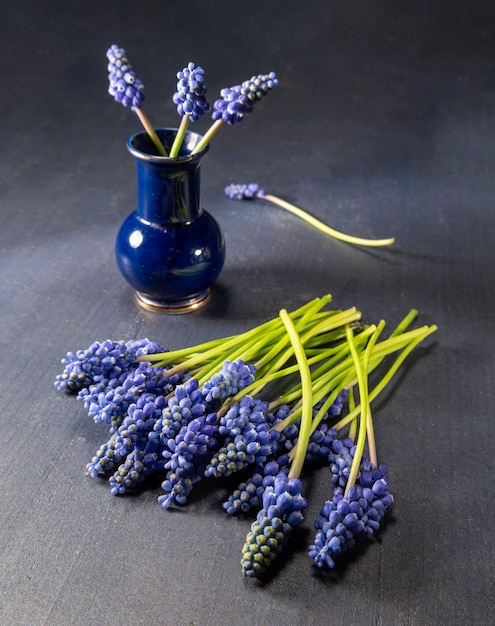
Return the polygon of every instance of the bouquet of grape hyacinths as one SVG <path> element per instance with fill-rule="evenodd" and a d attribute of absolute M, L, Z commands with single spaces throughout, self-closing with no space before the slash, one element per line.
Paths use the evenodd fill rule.
<path fill-rule="evenodd" d="M 143 82 L 137 77 L 127 57 L 124 49 L 115 44 L 107 50 L 109 86 L 108 91 L 115 101 L 130 109 L 136 113 L 153 143 L 159 155 L 173 158 L 178 155 L 185 134 L 190 122 L 196 122 L 212 108 L 207 99 L 207 88 L 205 82 L 205 71 L 190 61 L 185 68 L 177 73 L 177 89 L 173 96 L 181 122 L 174 142 L 169 151 L 162 144 L 142 107 L 145 98 Z M 220 98 L 213 103 L 212 123 L 200 142 L 191 153 L 197 153 L 204 148 L 224 124 L 231 126 L 240 122 L 253 111 L 254 106 L 279 82 L 274 72 L 253 76 L 240 84 L 220 90 Z"/>
<path fill-rule="evenodd" d="M 64 367 L 54 383 L 57 389 L 76 393 L 91 418 L 107 432 L 107 438 L 87 465 L 89 476 L 107 478 L 113 495 L 124 496 L 153 475 L 161 477 L 163 494 L 157 498 L 164 510 L 185 505 L 195 485 L 201 480 L 213 487 L 218 480 L 238 472 L 239 485 L 222 505 L 228 515 L 254 516 L 241 555 L 242 572 L 249 577 L 258 577 L 268 570 L 303 520 L 307 502 L 303 492 L 302 471 L 305 467 L 304 481 L 311 479 L 311 467 L 328 465 L 329 496 L 315 522 L 315 536 L 307 552 L 317 568 L 333 568 L 337 559 L 357 542 L 376 535 L 394 499 L 389 491 L 387 466 L 378 463 L 370 403 L 384 390 L 410 352 L 437 328 L 433 326 L 408 329 L 417 314 L 413 309 L 385 340 L 381 338 L 386 323 L 363 325 L 358 309 L 327 310 L 330 296 L 314 299 L 290 314 L 283 308 L 279 316 L 244 333 L 177 350 L 169 351 L 149 339 L 126 341 L 94 341 L 87 349 L 69 353 L 62 361 Z"/>

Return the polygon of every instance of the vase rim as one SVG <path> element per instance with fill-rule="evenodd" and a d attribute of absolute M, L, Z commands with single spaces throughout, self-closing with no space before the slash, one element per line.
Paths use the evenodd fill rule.
<path fill-rule="evenodd" d="M 127 149 L 134 157 L 144 161 L 148 161 L 168 163 L 181 163 L 190 162 L 201 158 L 209 149 L 209 143 L 199 152 L 195 154 L 186 154 L 175 157 L 164 156 L 156 154 L 151 154 L 138 149 L 133 143 L 138 137 L 143 137 L 147 135 L 147 131 L 143 130 L 135 133 L 128 138 L 127 143 Z M 178 128 L 170 127 L 159 127 L 154 129 L 158 134 L 163 133 L 175 134 L 178 130 Z M 188 129 L 185 134 L 185 137 L 197 137 L 199 142 L 204 135 Z"/>

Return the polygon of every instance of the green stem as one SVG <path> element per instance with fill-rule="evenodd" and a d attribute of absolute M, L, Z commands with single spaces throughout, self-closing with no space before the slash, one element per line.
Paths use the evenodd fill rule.
<path fill-rule="evenodd" d="M 263 388 L 270 383 L 284 377 L 292 375 L 298 371 L 298 365 L 294 364 L 283 369 L 276 370 L 272 370 L 267 374 L 261 378 L 257 379 L 250 385 L 246 387 L 232 398 L 233 402 L 239 401 L 243 395 L 255 395 Z M 320 351 L 319 354 L 313 356 L 307 359 L 308 365 L 311 366 L 321 361 L 325 361 L 328 357 L 334 353 L 334 349 L 330 349 L 326 351 Z M 294 388 L 296 391 L 296 396 L 299 398 L 301 394 L 301 384 L 296 384 Z M 278 425 L 273 428 L 279 430 Z"/>
<path fill-rule="evenodd" d="M 373 423 L 368 392 L 368 372 L 370 357 L 370 355 L 377 340 L 382 331 L 385 326 L 385 322 L 382 320 L 378 325 L 376 332 L 372 336 L 365 350 L 363 361 L 363 370 L 366 386 L 366 423 L 369 459 L 373 467 L 377 467 L 377 457 Z"/>
<path fill-rule="evenodd" d="M 303 345 L 292 321 L 285 310 L 280 310 L 280 316 L 287 330 L 299 368 L 302 387 L 302 397 L 303 405 L 302 416 L 296 452 L 290 467 L 289 478 L 299 477 L 303 466 L 311 431 L 313 399 L 312 398 L 312 385 L 311 374 L 304 350 Z"/>
<path fill-rule="evenodd" d="M 354 391 L 354 387 L 350 387 L 348 395 L 348 400 L 349 412 L 353 411 L 356 407 L 355 402 Z M 348 437 L 354 441 L 356 436 L 357 428 L 357 417 L 351 421 L 349 428 Z"/>
<path fill-rule="evenodd" d="M 329 394 L 329 389 L 332 390 L 323 407 L 318 411 L 317 415 L 313 420 L 313 424 L 311 428 L 312 433 L 325 415 L 322 411 L 327 409 L 334 401 L 342 389 L 344 389 L 351 376 L 348 370 L 349 366 L 347 359 L 334 365 L 336 361 L 340 361 L 347 352 L 349 348 L 344 347 L 341 352 L 318 368 L 312 375 L 313 381 L 313 397 L 315 405 Z M 301 385 L 295 385 L 292 389 L 276 400 L 270 403 L 270 410 L 273 410 L 279 406 L 296 402 L 288 416 L 283 420 L 275 425 L 273 429 L 281 432 L 291 424 L 295 422 L 301 417 L 302 409 L 301 398 L 302 392 Z"/>
<path fill-rule="evenodd" d="M 357 384 L 356 370 L 353 364 L 352 356 L 347 356 L 349 352 L 348 343 L 338 347 L 339 351 L 313 374 L 313 393 L 316 404 L 328 396 L 324 403 L 320 408 L 313 419 L 312 433 L 316 429 L 321 421 L 325 418 L 326 412 L 342 389 L 350 389 Z M 408 321 L 413 318 L 410 314 L 403 323 L 392 333 L 391 337 L 376 345 L 374 341 L 369 344 L 369 361 L 367 368 L 369 372 L 374 371 L 388 355 L 405 347 L 412 341 L 418 339 L 417 344 L 426 336 L 424 328 L 415 329 L 400 336 L 395 336 L 397 332 L 406 327 Z M 299 400 L 301 392 L 300 387 L 296 386 L 270 404 L 270 411 L 282 404 L 290 404 Z M 280 431 L 300 418 L 300 406 L 294 406 L 292 411 L 283 421 L 278 423 L 274 428 Z M 376 327 L 370 326 L 354 338 L 354 344 L 361 353 L 360 345 L 376 332 Z M 333 427 L 339 430 L 357 418 L 361 409 L 360 406 Z M 377 385 L 377 393 L 373 393 L 369 398 L 374 399 L 381 390 Z"/>
<path fill-rule="evenodd" d="M 284 349 L 287 344 L 287 333 L 285 332 L 283 336 L 261 360 L 256 363 L 259 377 L 265 376 L 271 372 L 280 370 L 282 367 L 293 354 L 292 348 Z M 298 333 L 303 329 L 307 331 L 305 335 L 305 339 L 301 339 L 303 345 L 315 334 L 321 331 L 321 316 L 324 316 L 327 320 L 334 317 L 334 312 L 320 313 L 319 310 L 325 305 L 327 301 L 323 300 L 321 302 L 317 302 L 302 315 L 302 316 L 293 322 Z M 262 389 L 264 385 L 260 385 L 253 393 L 257 393 Z"/>
<path fill-rule="evenodd" d="M 190 115 L 182 115 L 181 122 L 179 128 L 174 139 L 174 141 L 170 150 L 169 157 L 173 158 L 177 157 L 185 135 L 189 125 L 190 119 Z"/>
<path fill-rule="evenodd" d="M 259 198 L 269 201 L 294 214 L 322 232 L 336 239 L 352 244 L 372 247 L 376 247 L 392 245 L 395 241 L 395 238 L 378 239 L 374 240 L 357 237 L 345 234 L 332 228 L 311 215 L 304 210 L 276 196 L 268 194 L 258 195 Z"/>
<path fill-rule="evenodd" d="M 288 375 L 296 370 L 291 367 L 282 369 L 284 365 L 293 354 L 292 347 L 285 349 L 288 339 L 287 332 L 284 333 L 280 340 L 275 343 L 276 335 L 272 332 L 273 346 L 270 350 L 266 340 L 261 345 L 265 350 L 264 355 L 255 365 L 257 369 L 256 379 L 249 387 L 242 390 L 225 403 L 221 410 L 224 411 L 245 394 L 256 395 L 270 382 Z M 309 341 L 313 338 L 313 334 L 325 329 L 328 324 L 329 319 L 334 326 L 336 315 L 343 313 L 332 311 L 325 313 L 318 313 L 319 309 L 329 301 L 323 298 L 321 302 L 317 301 L 299 318 L 295 318 L 294 325 L 298 334 L 302 328 L 306 330 L 305 339 L 302 343 Z M 332 355 L 341 351 L 342 347 L 339 345 L 314 351 L 309 362 L 313 364 L 328 359 Z M 256 344 L 253 348 L 258 351 L 252 354 L 248 351 L 241 357 L 246 361 L 252 362 L 257 354 L 263 354 Z M 334 339 L 338 336 L 339 332 L 334 330 L 332 335 L 329 331 L 324 333 L 326 337 Z M 297 384 L 293 389 L 293 393 L 299 399 L 301 392 Z M 327 360 L 323 367 L 327 370 L 332 360 Z M 326 316 L 327 325 L 322 325 L 322 316 Z M 357 315 L 356 311 L 350 310 L 353 316 Z M 333 360 L 339 360 L 337 355 Z"/>
<path fill-rule="evenodd" d="M 238 346 L 242 346 L 248 341 L 254 338 L 259 339 L 269 335 L 273 332 L 281 330 L 281 318 L 275 318 L 243 333 L 192 347 L 184 350 L 170 351 L 141 357 L 137 360 L 146 361 L 156 361 L 162 367 L 168 364 L 176 364 L 166 372 L 168 376 L 174 375 L 187 369 L 196 368 L 202 364 L 207 364 L 219 356 L 223 355 L 224 360 L 229 358 L 230 350 L 235 350 Z M 296 319 L 301 316 L 317 302 L 322 300 L 326 303 L 326 298 L 316 298 L 290 314 L 291 319 Z"/>
<path fill-rule="evenodd" d="M 368 416 L 370 412 L 367 383 L 367 373 L 360 361 L 353 339 L 353 332 L 348 326 L 347 331 L 347 336 L 357 375 L 360 398 L 360 403 L 362 408 L 356 445 L 355 452 L 350 470 L 348 479 L 344 493 L 345 498 L 348 494 L 350 489 L 354 486 L 359 469 L 363 453 L 366 440 Z"/>
<path fill-rule="evenodd" d="M 327 333 L 338 328 L 343 327 L 347 324 L 355 321 L 361 317 L 361 313 L 356 311 L 355 307 L 343 311 L 333 312 L 324 319 L 317 323 L 311 328 L 306 331 L 304 335 L 300 337 L 301 342 L 303 346 L 314 337 L 321 333 Z M 276 406 L 282 403 L 294 401 L 294 395 L 297 399 L 299 391 L 297 387 L 283 398 L 281 398 L 273 405 Z M 286 360 L 287 355 L 285 353 L 273 366 L 274 369 L 280 367 Z M 336 357 L 333 362 L 334 362 L 340 357 Z M 328 364 L 322 367 L 327 368 Z M 341 350 L 340 345 L 337 350 Z"/>
<path fill-rule="evenodd" d="M 355 371 L 350 357 L 348 343 L 331 349 L 327 361 L 313 373 L 313 397 L 316 404 L 328 396 L 324 403 L 317 413 L 313 420 L 312 433 L 325 416 L 327 411 L 342 389 L 346 388 L 355 375 Z M 301 387 L 296 385 L 295 387 L 275 401 L 270 404 L 270 409 L 299 400 L 301 396 Z M 300 406 L 296 405 L 288 416 L 273 428 L 280 431 L 300 418 Z M 374 332 L 374 327 L 370 327 L 367 331 L 359 335 L 357 339 L 358 344 L 365 343 L 370 333 Z"/>
<path fill-rule="evenodd" d="M 192 155 L 197 153 L 204 149 L 221 127 L 223 125 L 223 121 L 221 119 L 214 122 L 207 131 L 203 137 L 197 145 L 191 152 Z"/>
<path fill-rule="evenodd" d="M 392 336 L 385 340 L 375 346 L 371 355 L 370 354 L 371 364 L 368 366 L 370 371 L 374 370 L 386 356 L 403 348 L 409 344 L 412 340 L 418 336 L 422 338 L 428 327 L 422 327 L 409 331 L 405 332 L 398 336 Z M 351 384 L 355 384 L 358 381 L 356 380 Z"/>
<path fill-rule="evenodd" d="M 399 335 L 405 332 L 405 331 L 412 322 L 417 317 L 418 313 L 417 309 L 412 309 L 398 325 L 390 335 L 391 338 Z"/>
<path fill-rule="evenodd" d="M 385 388 L 389 384 L 401 365 L 412 350 L 428 336 L 437 330 L 437 326 L 433 325 L 432 326 L 417 330 L 422 330 L 422 334 L 417 335 L 413 338 L 409 342 L 377 385 L 369 393 L 369 402 L 373 401 Z M 333 426 L 338 430 L 343 428 L 348 424 L 352 422 L 361 411 L 361 407 L 359 404 L 355 409 L 350 411 L 347 415 Z"/>
<path fill-rule="evenodd" d="M 278 342 L 265 354 L 258 361 L 255 365 L 258 371 L 262 370 L 264 366 L 271 364 L 275 356 L 281 353 L 287 344 L 288 338 L 285 331 Z M 324 301 L 314 301 L 312 306 L 306 311 L 297 322 L 297 326 L 304 326 L 310 323 L 310 321 L 314 316 L 318 310 L 319 310 L 327 303 Z M 289 358 L 289 354 L 283 354 L 278 360 L 273 367 L 273 369 L 280 369 L 284 362 Z"/>
<path fill-rule="evenodd" d="M 321 348 L 337 342 L 345 338 L 345 329 L 338 328 L 327 332 L 323 332 L 308 341 L 305 345 L 306 354 L 313 353 L 317 353 Z M 360 333 L 366 331 L 367 326 L 361 326 L 359 322 L 350 323 L 350 325 L 355 331 Z"/>
<path fill-rule="evenodd" d="M 226 360 L 233 361 L 240 359 L 249 364 L 255 358 L 266 351 L 278 335 L 280 330 L 276 329 L 268 333 L 264 333 L 261 338 L 254 336 L 243 341 L 227 355 L 223 352 L 217 356 L 215 360 L 210 362 L 197 373 L 200 386 L 208 380 L 217 372 L 221 369 L 223 364 Z"/>
<path fill-rule="evenodd" d="M 160 156 L 168 156 L 167 152 L 146 115 L 142 109 L 138 107 L 134 109 L 137 115 L 146 131 L 156 148 Z"/>

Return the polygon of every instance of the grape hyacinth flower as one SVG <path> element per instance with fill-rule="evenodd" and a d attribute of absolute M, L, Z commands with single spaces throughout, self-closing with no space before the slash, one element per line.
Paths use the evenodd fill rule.
<path fill-rule="evenodd" d="M 276 475 L 273 486 L 267 486 L 263 493 L 263 505 L 251 527 L 243 547 L 241 563 L 244 574 L 249 577 L 256 577 L 263 573 L 282 550 L 292 532 L 303 520 L 302 510 L 306 509 L 307 503 L 301 493 L 302 484 L 299 478 L 306 453 L 311 432 L 313 397 L 311 374 L 303 344 L 294 324 L 286 310 L 282 309 L 279 314 L 291 343 L 299 369 L 302 391 L 302 411 L 298 442 L 296 446 L 296 452 L 291 462 L 288 474 L 283 471 Z"/>
<path fill-rule="evenodd" d="M 240 94 L 243 95 L 253 104 L 259 101 L 272 89 L 279 83 L 275 72 L 271 72 L 268 74 L 262 74 L 252 77 L 241 84 Z"/>
<path fill-rule="evenodd" d="M 115 432 L 106 443 L 100 446 L 94 457 L 92 458 L 90 463 L 87 464 L 86 469 L 90 476 L 94 478 L 98 476 L 103 476 L 118 467 L 124 461 L 124 457 L 122 457 L 116 452 L 116 448 L 119 444 L 118 436 Z"/>
<path fill-rule="evenodd" d="M 130 405 L 124 419 L 117 432 L 117 439 L 118 443 L 115 447 L 117 453 L 121 456 L 125 456 L 136 449 L 143 449 L 148 441 L 150 435 L 155 432 L 154 429 L 157 420 L 161 417 L 166 401 L 164 396 L 155 396 L 152 394 L 143 394 L 137 398 L 136 402 Z M 157 437 L 152 437 L 153 441 L 158 441 Z"/>
<path fill-rule="evenodd" d="M 288 478 L 284 473 L 280 473 L 275 478 L 273 486 L 269 486 L 264 490 L 262 502 L 263 508 L 259 511 L 256 519 L 252 524 L 242 551 L 241 563 L 244 574 L 249 577 L 256 577 L 265 572 L 272 562 L 281 551 L 294 530 L 303 520 L 302 511 L 307 507 L 307 502 L 301 494 L 301 481 L 297 478 Z"/>
<path fill-rule="evenodd" d="M 222 506 L 228 515 L 235 515 L 241 512 L 247 512 L 254 508 L 260 508 L 265 487 L 263 484 L 263 474 L 264 466 L 256 466 L 252 475 L 245 481 L 241 482 L 237 488 L 230 494 L 227 500 L 223 502 Z"/>
<path fill-rule="evenodd" d="M 166 447 L 169 440 L 175 438 L 184 426 L 185 428 L 194 418 L 204 416 L 207 411 L 207 407 L 200 389 L 196 378 L 192 378 L 176 386 L 173 395 L 167 397 L 161 415 L 154 425 L 154 433 L 150 434 L 150 438 L 159 438 L 163 446 Z"/>
<path fill-rule="evenodd" d="M 156 444 L 148 442 L 143 450 L 136 449 L 129 453 L 114 475 L 110 477 L 109 482 L 112 494 L 117 496 L 122 495 L 133 489 L 147 477 L 163 469 L 163 463 L 156 451 Z"/>
<path fill-rule="evenodd" d="M 189 62 L 185 68 L 177 73 L 178 82 L 177 83 L 176 91 L 173 96 L 173 101 L 177 106 L 177 111 L 181 118 L 181 122 L 169 154 L 170 157 L 176 157 L 179 153 L 180 147 L 182 144 L 184 136 L 190 122 L 195 122 L 210 109 L 210 105 L 206 98 L 207 89 L 204 80 L 204 71 L 202 67 L 196 66 L 193 62 Z"/>
<path fill-rule="evenodd" d="M 266 417 L 268 403 L 260 400 L 256 400 L 246 395 L 241 399 L 240 403 L 233 404 L 225 416 L 221 417 L 219 427 L 219 433 L 226 436 L 224 444 L 210 460 L 205 470 L 205 476 L 212 476 L 216 477 L 227 476 L 250 465 L 262 465 L 266 460 L 276 449 L 280 435 L 277 430 L 271 430 Z"/>
<path fill-rule="evenodd" d="M 133 488 L 147 476 L 163 469 L 164 463 L 161 454 L 159 438 L 153 436 L 156 422 L 161 416 L 166 401 L 163 395 L 156 396 L 150 393 L 143 393 L 137 398 L 135 403 L 129 405 L 125 416 L 117 431 L 113 433 L 108 442 L 100 449 L 87 467 L 88 471 L 92 477 L 105 474 L 116 469 L 115 473 L 109 480 L 111 491 L 114 495 L 121 495 Z"/>
<path fill-rule="evenodd" d="M 61 362 L 64 368 L 61 374 L 57 375 L 54 384 L 58 390 L 79 391 L 93 384 L 103 383 L 107 384 L 112 380 L 117 379 L 128 372 L 134 363 L 137 368 L 137 359 L 144 357 L 149 354 L 161 353 L 166 350 L 157 343 L 145 338 L 126 342 L 107 340 L 102 342 L 98 341 L 93 342 L 87 349 L 74 352 L 69 352 Z"/>
<path fill-rule="evenodd" d="M 234 515 L 240 512 L 245 513 L 252 509 L 259 508 L 262 504 L 263 493 L 267 487 L 274 487 L 275 477 L 280 474 L 288 475 L 289 469 L 289 458 L 287 454 L 283 454 L 275 459 L 267 460 L 263 465 L 254 465 L 252 475 L 245 481 L 239 484 L 239 485 L 222 505 L 228 515 Z"/>
<path fill-rule="evenodd" d="M 236 85 L 229 88 L 222 89 L 220 93 L 221 98 L 215 101 L 213 106 L 214 110 L 212 116 L 213 121 L 220 121 L 229 125 L 233 125 L 243 120 L 245 116 L 253 111 L 253 106 L 258 102 L 273 88 L 279 83 L 275 73 L 271 72 L 270 74 L 254 76 L 240 85 Z"/>
<path fill-rule="evenodd" d="M 113 96 L 115 101 L 134 111 L 140 107 L 145 98 L 144 91 L 144 86 L 141 80 L 137 77 L 128 60 L 124 49 L 120 48 L 116 45 L 112 45 L 107 52 L 109 79 L 109 94 Z"/>
<path fill-rule="evenodd" d="M 232 183 L 225 188 L 225 193 L 230 199 L 241 200 L 246 199 L 250 199 L 258 197 L 262 198 L 265 194 L 264 190 L 256 183 L 240 184 Z"/>
<path fill-rule="evenodd" d="M 343 439 L 335 439 L 332 444 L 328 459 L 330 463 L 331 480 L 334 485 L 345 488 L 348 482 L 354 457 L 356 450 L 356 446 L 354 442 L 350 437 Z"/>
<path fill-rule="evenodd" d="M 316 534 L 314 542 L 310 547 L 308 553 L 319 568 L 333 568 L 335 564 L 334 558 L 338 555 L 354 546 L 357 537 L 365 534 L 372 535 L 377 531 L 387 508 L 392 504 L 393 498 L 388 489 L 387 467 L 383 465 L 377 468 L 375 445 L 368 386 L 368 370 L 371 351 L 384 325 L 383 320 L 376 328 L 368 342 L 361 361 L 359 357 L 351 328 L 346 325 L 346 337 L 355 368 L 361 403 L 361 410 L 358 434 L 356 444 L 349 438 L 340 444 L 335 441 L 332 445 L 332 452 L 329 457 L 332 464 L 332 481 L 339 486 L 334 487 L 332 500 L 328 500 L 324 505 L 319 516 L 315 521 Z M 367 438 L 371 461 L 365 460 L 362 453 Z"/>
<path fill-rule="evenodd" d="M 108 60 L 107 66 L 109 85 L 108 90 L 109 94 L 113 96 L 115 101 L 130 109 L 137 114 L 140 120 L 158 152 L 161 156 L 167 156 L 167 153 L 162 143 L 158 137 L 153 127 L 141 107 L 145 98 L 143 82 L 137 76 L 127 58 L 125 50 L 114 43 L 107 51 L 106 55 Z"/>
<path fill-rule="evenodd" d="M 372 247 L 376 247 L 392 245 L 395 241 L 395 238 L 379 239 L 368 239 L 345 234 L 327 225 L 304 210 L 274 195 L 268 194 L 256 183 L 241 184 L 237 183 L 232 183 L 225 188 L 225 193 L 230 199 L 239 200 L 248 200 L 258 198 L 272 203 L 290 212 L 308 223 L 325 234 L 339 240 L 356 245 Z"/>
<path fill-rule="evenodd" d="M 207 89 L 204 83 L 204 71 L 202 67 L 196 66 L 193 62 L 189 62 L 185 68 L 177 73 L 177 90 L 173 97 L 173 101 L 177 106 L 177 112 L 182 116 L 187 116 L 193 122 L 197 121 L 203 114 L 209 110 L 210 106 L 206 98 Z"/>
<path fill-rule="evenodd" d="M 278 80 L 274 71 L 268 74 L 261 74 L 252 77 L 239 85 L 235 85 L 231 87 L 223 88 L 220 92 L 221 97 L 214 102 L 212 115 L 213 123 L 201 140 L 191 153 L 195 154 L 205 147 L 223 124 L 231 126 L 240 122 L 249 114 L 253 111 L 254 105 L 260 101 L 266 94 L 278 84 Z"/>
<path fill-rule="evenodd" d="M 110 426 L 110 433 L 118 428 L 130 405 L 138 400 L 143 394 L 166 395 L 172 392 L 175 386 L 180 380 L 179 374 L 168 379 L 165 368 L 152 366 L 147 362 L 141 362 L 136 365 L 132 365 L 128 371 L 123 371 L 121 375 L 89 386 L 80 391 L 77 399 L 83 402 L 89 416 L 97 423 L 102 422 Z"/>
<path fill-rule="evenodd" d="M 363 461 L 361 468 L 361 478 L 358 483 L 351 488 L 345 497 L 342 487 L 335 487 L 332 500 L 327 501 L 322 508 L 320 515 L 315 521 L 316 535 L 313 543 L 307 552 L 318 568 L 333 568 L 335 564 L 335 558 L 343 552 L 353 547 L 360 536 L 372 536 L 377 532 L 387 509 L 392 505 L 393 499 L 388 488 L 387 467 L 372 468 L 370 461 Z"/>
<path fill-rule="evenodd" d="M 153 438 L 158 437 L 163 446 L 162 455 L 165 460 L 166 477 L 162 484 L 165 494 L 159 497 L 159 501 L 164 509 L 168 509 L 173 503 L 184 504 L 195 483 L 202 479 L 206 465 L 217 445 L 218 421 L 216 413 L 210 411 L 211 406 L 205 399 L 205 395 L 199 385 L 197 378 L 193 378 L 176 387 L 173 397 L 169 398 L 161 418 L 155 423 Z"/>
<path fill-rule="evenodd" d="M 210 414 L 193 419 L 187 426 L 183 427 L 175 438 L 169 440 L 167 447 L 162 454 L 166 458 L 165 467 L 168 471 L 166 478 L 161 486 L 166 493 L 157 499 L 165 510 L 175 503 L 184 504 L 194 485 L 202 479 L 205 467 L 213 449 L 217 447 L 217 438 L 218 428 L 216 424 L 217 416 L 214 412 Z"/>
<path fill-rule="evenodd" d="M 321 423 L 314 431 L 311 435 L 308 445 L 308 448 L 306 454 L 306 461 L 311 462 L 320 461 L 328 458 L 333 444 L 337 436 L 337 430 L 325 423 Z"/>
<path fill-rule="evenodd" d="M 127 370 L 128 364 L 122 354 L 123 348 L 121 343 L 107 340 L 103 342 L 95 341 L 87 349 L 74 352 L 68 352 L 61 362 L 64 367 L 62 373 L 57 375 L 54 384 L 58 390 L 75 391 L 88 387 L 103 378 L 109 380 L 117 377 Z"/>
<path fill-rule="evenodd" d="M 241 360 L 237 360 L 233 362 L 226 360 L 223 364 L 221 370 L 215 374 L 203 385 L 201 390 L 206 402 L 211 404 L 215 401 L 220 401 L 235 395 L 254 381 L 254 376 L 256 372 L 256 368 L 254 365 L 245 363 Z"/>
<path fill-rule="evenodd" d="M 231 126 L 242 121 L 246 115 L 253 111 L 253 103 L 248 99 L 247 95 L 242 93 L 240 84 L 231 87 L 223 88 L 220 93 L 221 98 L 216 100 L 213 105 L 214 109 L 212 115 L 212 119 L 216 122 L 224 123 Z"/>

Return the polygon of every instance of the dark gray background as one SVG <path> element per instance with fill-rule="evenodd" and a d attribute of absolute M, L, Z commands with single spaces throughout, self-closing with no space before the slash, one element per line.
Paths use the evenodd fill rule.
<path fill-rule="evenodd" d="M 494 473 L 493 312 L 495 120 L 493 3 L 477 1 L 308 1 L 218 2 L 113 1 L 7 0 L 1 7 L 0 155 L 1 413 L 0 621 L 4 624 L 47 625 L 163 624 L 356 625 L 489 624 L 494 617 Z M 306 490 L 310 503 L 306 522 L 265 584 L 243 579 L 238 559 L 249 521 L 227 518 L 220 507 L 224 491 L 198 490 L 185 510 L 165 513 L 156 501 L 160 485 L 151 485 L 133 497 L 113 498 L 106 483 L 85 476 L 85 465 L 106 437 L 72 397 L 56 392 L 52 384 L 66 351 L 86 347 L 95 339 L 149 337 L 174 348 L 241 331 L 329 291 L 336 307 L 358 306 L 369 323 L 385 318 L 391 327 L 412 308 L 419 308 L 419 324 L 437 323 L 440 331 L 414 354 L 393 389 L 374 407 L 380 459 L 389 465 L 396 506 L 380 542 L 348 558 L 330 576 L 315 575 L 305 551 L 312 538 L 311 521 L 329 491 L 326 469 L 307 477 Z M 141 128 L 136 117 L 108 97 L 105 51 L 113 42 L 125 47 L 146 88 L 145 110 L 155 125 L 174 125 L 178 120 L 172 101 L 176 71 L 192 60 L 206 68 L 210 96 L 254 74 L 275 70 L 281 82 L 250 119 L 217 135 L 202 168 L 204 204 L 220 222 L 227 241 L 227 262 L 207 308 L 193 315 L 167 316 L 139 310 L 115 265 L 113 247 L 117 229 L 136 202 L 134 165 L 124 146 L 128 136 Z M 298 219 L 264 202 L 236 203 L 225 198 L 222 188 L 230 182 L 256 181 L 268 191 L 295 202 L 340 230 L 367 237 L 396 236 L 394 249 L 366 250 L 330 240 Z"/>

